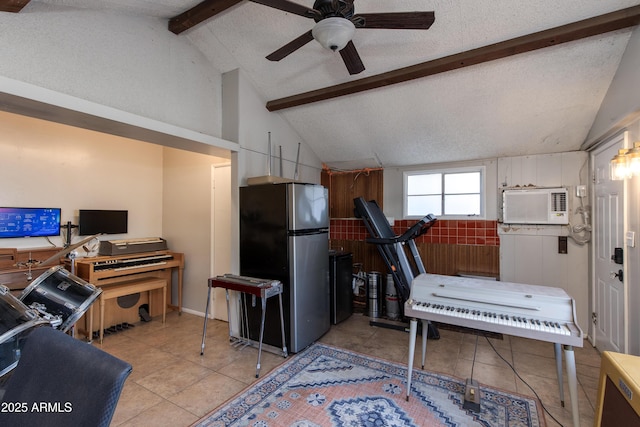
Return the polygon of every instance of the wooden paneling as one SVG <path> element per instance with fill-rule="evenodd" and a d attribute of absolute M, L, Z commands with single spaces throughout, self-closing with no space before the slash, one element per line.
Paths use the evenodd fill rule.
<path fill-rule="evenodd" d="M 13 268 L 17 261 L 17 252 L 16 248 L 0 248 L 0 270 L 2 269 Z"/>
<path fill-rule="evenodd" d="M 383 199 L 383 170 L 367 170 L 344 172 L 337 172 L 326 170 L 322 170 L 321 183 L 329 189 L 330 218 L 350 218 L 354 217 L 354 206 L 353 199 L 359 197 L 363 197 L 367 200 L 376 200 L 382 208 Z"/>
<path fill-rule="evenodd" d="M 375 245 L 367 243 L 363 241 L 343 240 L 331 240 L 331 249 L 341 250 L 352 253 L 352 260 L 353 264 L 362 264 L 364 272 L 369 272 L 375 271 L 387 274 L 387 269 L 383 259 Z"/>
<path fill-rule="evenodd" d="M 417 247 L 427 271 L 434 274 L 455 275 L 462 273 L 488 276 L 495 277 L 499 277 L 499 246 L 465 245 L 439 244 L 434 244 L 418 243 Z"/>
<path fill-rule="evenodd" d="M 430 273 L 448 275 L 456 275 L 460 273 L 471 274 L 499 278 L 499 246 L 485 246 L 418 243 L 417 247 L 426 270 Z M 375 271 L 387 274 L 387 268 L 382 257 L 379 253 L 376 245 L 362 241 L 338 240 L 331 240 L 331 248 L 353 253 L 353 264 L 361 263 L 365 272 Z"/>

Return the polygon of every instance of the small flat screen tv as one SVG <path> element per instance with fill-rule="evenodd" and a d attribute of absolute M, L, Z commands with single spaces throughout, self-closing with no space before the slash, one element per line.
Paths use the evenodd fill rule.
<path fill-rule="evenodd" d="M 79 235 L 86 236 L 98 234 L 124 234 L 128 232 L 128 210 L 91 210 L 81 209 L 79 212 L 79 220 L 78 229 Z"/>
<path fill-rule="evenodd" d="M 60 236 L 61 216 L 61 208 L 35 208 L 13 207 L 0 207 L 0 238 L 14 238 L 33 237 L 56 236 Z"/>

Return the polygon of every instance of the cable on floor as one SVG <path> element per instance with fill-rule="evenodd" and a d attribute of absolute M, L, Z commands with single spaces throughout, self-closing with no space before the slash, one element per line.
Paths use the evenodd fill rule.
<path fill-rule="evenodd" d="M 549 416 L 552 420 L 556 422 L 559 426 L 564 427 L 549 411 L 542 402 L 541 398 L 539 396 L 532 386 L 527 383 L 520 375 L 516 370 L 514 366 L 502 356 L 494 346 L 486 335 L 483 335 L 493 350 L 498 356 L 499 358 L 503 360 L 520 380 L 532 391 L 535 396 L 539 401 L 543 409 Z"/>

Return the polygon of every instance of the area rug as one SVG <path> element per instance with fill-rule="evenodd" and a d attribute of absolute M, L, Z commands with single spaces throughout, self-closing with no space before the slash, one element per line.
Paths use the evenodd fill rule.
<path fill-rule="evenodd" d="M 463 408 L 465 384 L 461 379 L 414 369 L 410 400 L 406 402 L 406 380 L 407 366 L 320 344 L 316 344 L 294 356 L 241 393 L 197 422 L 192 427 L 247 426 L 258 427 L 399 427 L 432 426 L 541 427 L 545 425 L 539 402 L 535 399 L 502 391 L 480 384 L 481 409 L 478 413 Z"/>

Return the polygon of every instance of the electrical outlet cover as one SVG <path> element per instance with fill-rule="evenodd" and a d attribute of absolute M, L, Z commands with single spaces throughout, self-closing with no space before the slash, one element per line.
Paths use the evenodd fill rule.
<path fill-rule="evenodd" d="M 627 231 L 625 234 L 625 243 L 627 247 L 635 247 L 635 232 L 633 231 Z"/>

